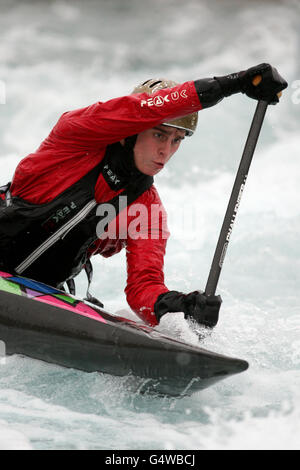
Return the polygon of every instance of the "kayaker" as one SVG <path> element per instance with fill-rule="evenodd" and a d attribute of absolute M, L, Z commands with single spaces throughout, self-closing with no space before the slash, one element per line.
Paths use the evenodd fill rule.
<path fill-rule="evenodd" d="M 90 258 L 98 253 L 107 258 L 126 248 L 128 277 L 125 291 L 129 307 L 150 326 L 157 325 L 166 312 L 184 312 L 186 317 L 211 328 L 217 323 L 221 300 L 220 296 L 207 297 L 201 290 L 186 294 L 168 289 L 164 280 L 163 266 L 168 233 L 165 212 L 152 178 L 161 171 L 180 146 L 185 137 L 193 135 L 197 127 L 198 111 L 215 105 L 225 97 L 241 92 L 256 100 L 265 100 L 272 104 L 278 103 L 278 94 L 288 84 L 270 64 L 261 64 L 244 71 L 225 76 L 201 79 L 178 84 L 164 79 L 150 79 L 136 87 L 132 94 L 64 113 L 37 150 L 24 158 L 16 168 L 12 183 L 2 188 L 0 218 L 0 269 L 34 279 L 62 289 L 66 281 L 74 294 L 74 277 L 85 267 L 91 280 Z M 142 207 L 146 209 L 146 216 L 139 220 L 139 231 L 136 222 L 137 211 L 133 208 Z M 111 206 L 116 216 L 106 220 L 102 209 Z M 258 74 L 262 79 L 259 85 L 253 86 L 253 80 Z M 120 198 L 126 196 L 126 202 L 120 208 Z"/>

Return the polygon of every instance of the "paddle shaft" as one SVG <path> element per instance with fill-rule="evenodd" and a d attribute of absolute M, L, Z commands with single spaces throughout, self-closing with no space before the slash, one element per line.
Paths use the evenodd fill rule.
<path fill-rule="evenodd" d="M 209 296 L 215 295 L 216 290 L 230 238 L 242 195 L 245 186 L 248 173 L 261 129 L 265 115 L 268 103 L 264 101 L 259 101 L 257 105 L 240 163 L 226 212 L 216 248 L 206 286 L 205 290 L 205 294 Z"/>

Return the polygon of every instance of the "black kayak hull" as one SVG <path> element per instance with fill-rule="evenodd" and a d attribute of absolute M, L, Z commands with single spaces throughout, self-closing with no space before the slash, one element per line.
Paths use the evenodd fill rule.
<path fill-rule="evenodd" d="M 2 290 L 0 285 L 0 340 L 4 341 L 7 355 L 20 354 L 39 360 L 89 372 L 100 372 L 118 376 L 132 375 L 145 379 L 141 390 L 172 396 L 188 395 L 205 388 L 225 378 L 248 369 L 248 363 L 243 360 L 222 355 L 168 337 L 159 333 L 154 329 L 129 320 L 112 315 L 97 307 L 86 304 L 86 308 L 95 312 L 94 318 L 44 301 L 36 301 L 37 297 L 29 298 L 26 290 L 20 295 Z M 5 281 L 15 283 L 17 278 Z"/>

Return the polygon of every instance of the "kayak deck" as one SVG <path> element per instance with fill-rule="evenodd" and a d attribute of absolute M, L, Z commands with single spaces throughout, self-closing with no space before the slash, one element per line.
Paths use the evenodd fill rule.
<path fill-rule="evenodd" d="M 24 278 L 12 277 L 4 277 L 0 272 L 0 340 L 5 342 L 7 355 L 20 354 L 36 359 L 89 372 L 100 372 L 118 376 L 125 376 L 129 374 L 146 379 L 141 391 L 173 396 L 188 395 L 208 387 L 225 378 L 248 369 L 248 363 L 243 360 L 222 355 L 182 342 L 159 333 L 152 328 L 121 317 L 113 316 L 101 309 L 76 299 L 61 291 Z"/>

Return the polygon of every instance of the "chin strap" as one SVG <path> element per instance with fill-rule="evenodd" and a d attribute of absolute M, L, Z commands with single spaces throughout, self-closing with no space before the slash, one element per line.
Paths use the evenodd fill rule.
<path fill-rule="evenodd" d="M 137 138 L 137 134 L 130 136 L 125 138 L 125 144 L 124 146 L 126 150 L 133 151 Z"/>

